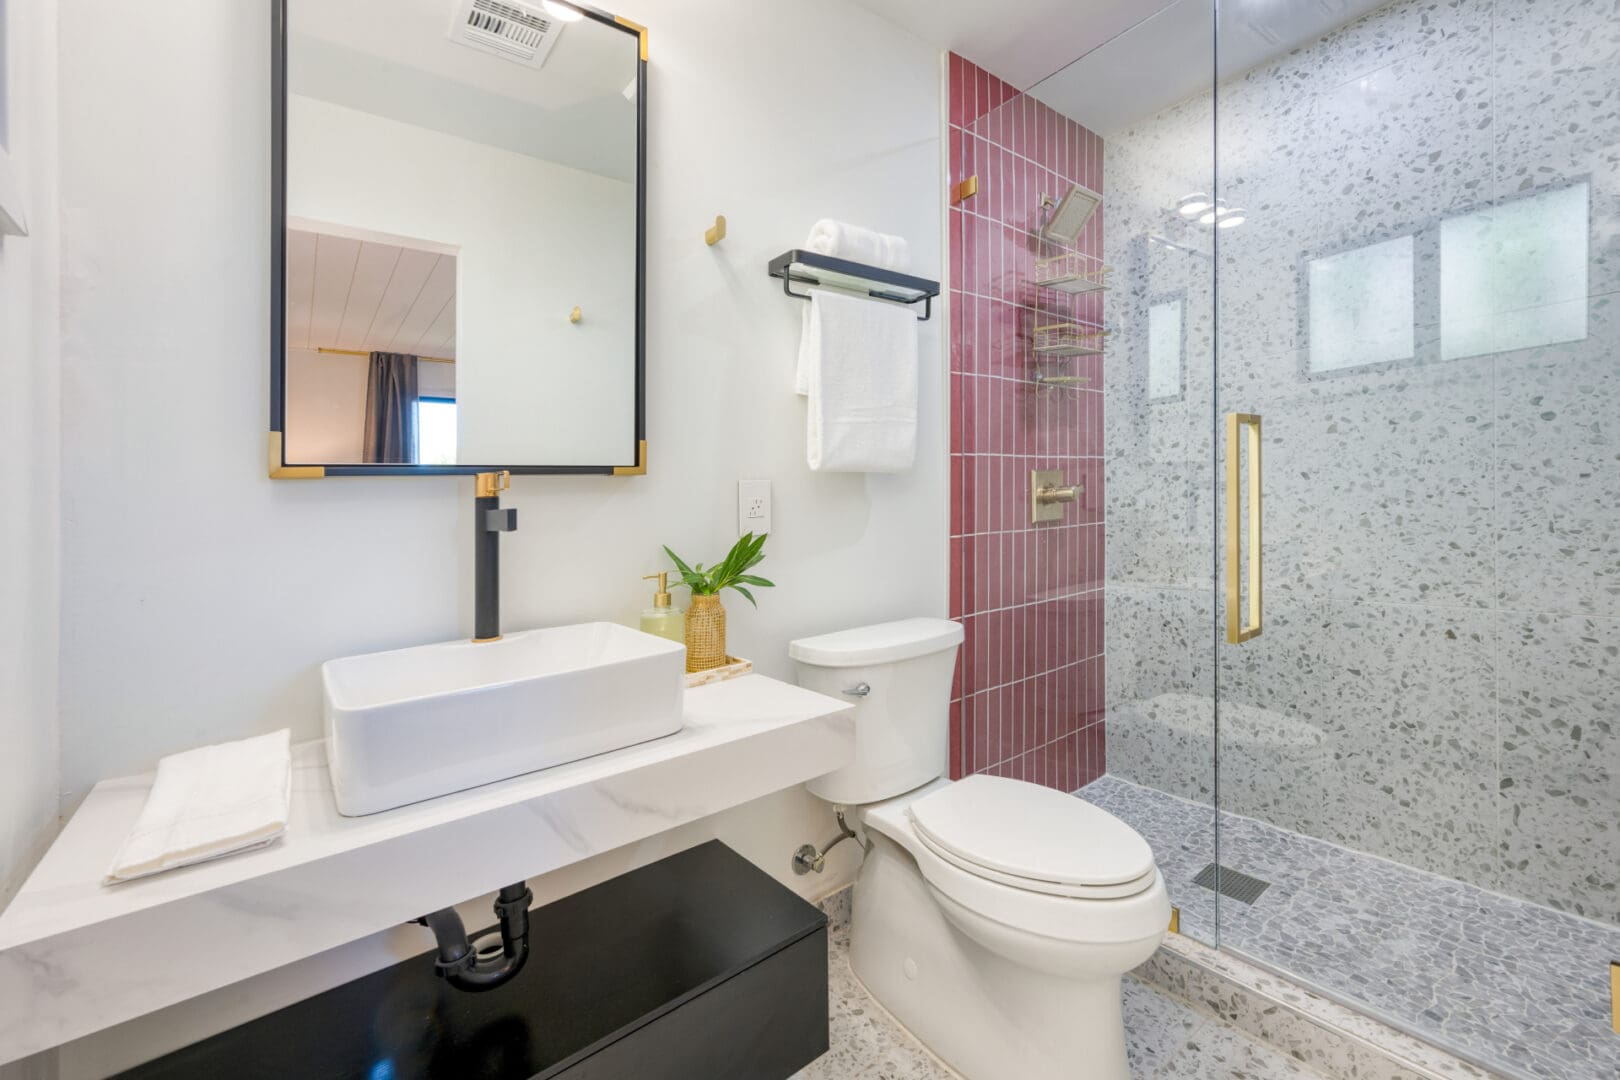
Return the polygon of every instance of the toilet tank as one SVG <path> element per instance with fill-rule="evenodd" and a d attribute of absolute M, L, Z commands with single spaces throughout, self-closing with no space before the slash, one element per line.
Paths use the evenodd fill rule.
<path fill-rule="evenodd" d="M 962 625 L 948 620 L 917 618 L 850 629 L 793 641 L 788 648 L 801 686 L 855 704 L 856 748 L 852 764 L 807 783 L 810 792 L 831 803 L 854 805 L 879 801 L 908 791 L 947 773 L 949 765 L 949 702 L 953 673 L 963 635 Z"/>

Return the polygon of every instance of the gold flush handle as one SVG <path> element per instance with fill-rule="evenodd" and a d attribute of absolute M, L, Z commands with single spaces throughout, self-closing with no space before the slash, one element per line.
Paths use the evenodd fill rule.
<path fill-rule="evenodd" d="M 1263 629 L 1262 602 L 1263 597 L 1262 520 L 1263 495 L 1262 482 L 1261 415 L 1233 413 L 1226 417 L 1226 501 L 1225 524 L 1226 595 L 1226 639 L 1229 644 L 1240 644 L 1260 635 Z M 1247 446 L 1248 592 L 1246 605 L 1242 594 L 1242 509 L 1243 493 L 1239 483 L 1244 477 L 1242 431 L 1248 430 Z"/>
<path fill-rule="evenodd" d="M 481 498 L 496 497 L 510 488 L 510 471 L 503 470 L 498 472 L 477 473 L 475 477 L 475 483 L 476 497 Z"/>

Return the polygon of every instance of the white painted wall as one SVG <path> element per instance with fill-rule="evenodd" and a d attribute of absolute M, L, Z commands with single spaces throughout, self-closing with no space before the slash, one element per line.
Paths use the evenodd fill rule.
<path fill-rule="evenodd" d="M 359 462 L 363 460 L 365 409 L 370 360 L 365 356 L 320 353 L 314 349 L 288 348 L 286 356 L 287 371 L 285 409 L 285 455 L 288 461 L 322 462 Z"/>
<path fill-rule="evenodd" d="M 633 185 L 317 99 L 295 95 L 289 99 L 288 214 L 321 222 L 454 246 L 457 253 L 456 337 L 459 461 L 471 464 L 633 465 L 634 459 L 635 202 Z M 625 127 L 603 133 L 604 138 L 634 140 L 633 115 L 626 106 Z M 577 325 L 567 319 L 575 305 L 586 314 Z M 329 461 L 342 459 L 289 457 L 288 461 Z"/>
<path fill-rule="evenodd" d="M 59 757 L 57 710 L 59 377 L 57 301 L 56 126 L 55 0 L 9 5 L 10 33 L 0 37 L 9 55 L 0 69 L 11 81 L 2 98 L 10 102 L 8 149 L 16 184 L 22 195 L 30 236 L 0 236 L 0 463 L 0 650 L 0 906 L 4 905 L 54 831 L 57 820 Z"/>
<path fill-rule="evenodd" d="M 470 478 L 266 480 L 268 325 L 269 20 L 261 4 L 185 0 L 143 9 L 61 0 L 63 38 L 76 44 L 62 59 L 63 345 L 63 472 L 74 479 L 63 503 L 62 764 L 68 811 L 96 779 L 149 767 L 161 753 L 290 725 L 301 739 L 319 733 L 318 663 L 329 657 L 460 636 L 471 631 Z M 790 388 L 801 310 L 764 271 L 768 258 L 802 241 L 814 219 L 830 215 L 907 235 L 919 274 L 941 277 L 940 67 L 936 50 L 843 0 L 763 7 L 738 0 L 641 0 L 624 15 L 651 27 L 649 238 L 649 475 L 637 478 L 514 478 L 520 530 L 504 539 L 504 618 L 513 628 L 606 617 L 631 622 L 648 599 L 639 575 L 661 567 L 660 542 L 708 562 L 735 538 L 735 484 L 741 476 L 773 480 L 775 525 L 760 612 L 730 602 L 731 647 L 771 676 L 792 677 L 785 648 L 792 637 L 911 614 L 945 615 L 946 501 L 940 317 L 924 325 L 918 466 L 896 476 L 811 475 L 804 463 L 804 404 Z M 821 880 L 792 879 L 785 867 L 794 845 L 830 836 L 826 808 L 793 790 L 604 861 L 602 874 L 716 833 L 807 894 L 838 886 L 852 874 L 849 845 Z M 807 93 L 781 72 L 836 57 L 841 78 Z M 712 249 L 701 238 L 717 212 L 729 216 L 730 237 Z M 212 999 L 197 1004 L 197 1032 L 228 1018 Z M 274 992 L 246 986 L 226 997 L 268 1008 Z M 365 968 L 352 954 L 335 962 L 345 978 Z M 320 989 L 318 978 L 297 975 L 296 993 Z"/>
<path fill-rule="evenodd" d="M 266 480 L 268 272 L 268 20 L 256 6 L 190 1 L 141 11 L 63 0 L 62 106 L 64 473 L 77 479 L 64 504 L 63 770 L 69 808 L 95 779 L 146 768 L 162 753 L 287 725 L 301 738 L 318 734 L 318 663 L 332 656 L 461 636 L 472 628 L 469 478 Z M 915 470 L 898 476 L 810 474 L 803 460 L 803 403 L 790 388 L 801 310 L 764 271 L 767 258 L 802 240 L 814 219 L 827 214 L 908 235 L 920 273 L 940 267 L 939 78 L 935 51 L 844 2 L 763 13 L 732 0 L 647 0 L 628 16 L 653 25 L 649 281 L 650 475 L 640 478 L 515 478 L 520 531 L 504 539 L 504 614 L 510 627 L 635 616 L 647 600 L 639 576 L 662 566 L 661 541 L 697 559 L 717 556 L 734 537 L 736 479 L 748 475 L 774 480 L 776 530 L 764 568 L 777 582 L 758 611 L 731 603 L 732 648 L 771 675 L 788 676 L 787 640 L 861 621 L 944 611 L 945 511 L 939 319 L 923 324 L 922 439 Z M 777 78 L 783 64 L 838 51 L 851 75 L 810 97 Z M 713 249 L 701 240 L 716 211 L 729 215 L 730 238 Z M 153 153 L 150 119 L 164 117 L 164 153 Z"/>

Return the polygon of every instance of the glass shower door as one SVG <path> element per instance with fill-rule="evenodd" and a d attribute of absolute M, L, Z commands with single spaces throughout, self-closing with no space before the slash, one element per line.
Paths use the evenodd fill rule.
<path fill-rule="evenodd" d="M 1218 329 L 1215 399 L 1223 424 L 1210 450 L 1224 535 L 1218 550 L 1217 670 L 1221 945 L 1510 1076 L 1575 1078 L 1620 1076 L 1620 1041 L 1611 1030 L 1609 964 L 1620 957 L 1620 327 L 1620 20 L 1608 4 L 1519 0 L 1443 5 L 1396 0 L 1258 63 L 1225 62 L 1289 31 L 1253 3 L 1221 6 L 1216 175 L 1226 220 L 1213 222 Z"/>
<path fill-rule="evenodd" d="M 1103 518 L 1105 522 L 1106 774 L 1077 793 L 1128 822 L 1149 841 L 1178 908 L 1180 932 L 1212 944 L 1216 941 L 1216 894 L 1193 883 L 1215 860 L 1215 655 L 1208 631 L 1217 614 L 1211 573 L 1215 541 L 1212 462 L 1208 450 L 1214 419 L 1215 283 L 1213 233 L 1198 221 L 1214 208 L 1213 2 L 1180 0 L 1033 87 L 1029 96 L 1101 136 L 1104 152 L 1101 217 L 1105 292 L 1101 290 L 1102 356 L 1068 372 L 1037 348 L 1031 360 L 1040 376 L 1100 372 L 1104 406 Z M 1036 254 L 1030 296 L 1040 323 L 1065 305 L 1060 274 L 1047 272 L 1062 255 L 1045 243 Z"/>

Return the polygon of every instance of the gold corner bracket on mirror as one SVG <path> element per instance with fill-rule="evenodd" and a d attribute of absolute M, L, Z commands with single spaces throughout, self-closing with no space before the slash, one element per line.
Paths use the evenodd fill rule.
<path fill-rule="evenodd" d="M 633 466 L 615 466 L 613 472 L 614 476 L 638 476 L 647 474 L 648 450 L 647 440 L 643 439 L 638 442 L 638 463 Z"/>
<path fill-rule="evenodd" d="M 268 476 L 273 479 L 313 479 L 325 477 L 325 468 L 321 466 L 291 466 L 284 464 L 283 447 L 283 432 L 273 430 L 268 433 Z"/>
<path fill-rule="evenodd" d="M 615 22 L 637 33 L 639 37 L 639 55 L 642 62 L 648 61 L 648 31 L 646 27 L 621 16 L 614 16 Z"/>

